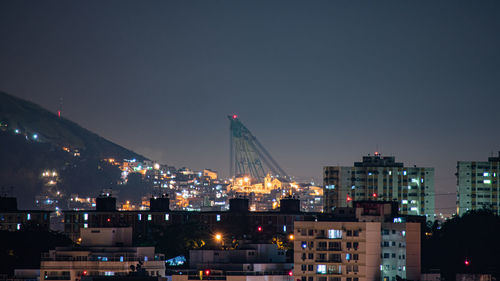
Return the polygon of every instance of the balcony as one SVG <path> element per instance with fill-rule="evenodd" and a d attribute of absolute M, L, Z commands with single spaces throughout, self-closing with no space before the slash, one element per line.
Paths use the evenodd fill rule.
<path fill-rule="evenodd" d="M 88 262 L 86 261 L 93 262 L 132 262 L 145 261 L 143 257 L 133 256 L 119 256 L 107 257 L 85 256 L 80 257 L 62 256 L 57 256 L 53 257 L 46 255 L 42 255 L 41 261 L 65 261 L 84 262 Z M 148 259 L 148 261 L 161 261 L 165 260 L 164 256 L 156 256 L 153 258 Z"/>
<path fill-rule="evenodd" d="M 328 259 L 315 259 L 315 262 L 330 263 L 340 263 L 342 262 L 340 258 L 330 258 Z"/>
<path fill-rule="evenodd" d="M 342 248 L 340 247 L 318 247 L 317 246 L 316 251 L 342 251 Z"/>

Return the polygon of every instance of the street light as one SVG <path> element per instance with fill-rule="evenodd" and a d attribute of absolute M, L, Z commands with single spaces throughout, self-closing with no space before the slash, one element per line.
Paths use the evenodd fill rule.
<path fill-rule="evenodd" d="M 222 235 L 219 233 L 218 232 L 215 236 L 215 239 L 218 241 L 222 241 Z"/>

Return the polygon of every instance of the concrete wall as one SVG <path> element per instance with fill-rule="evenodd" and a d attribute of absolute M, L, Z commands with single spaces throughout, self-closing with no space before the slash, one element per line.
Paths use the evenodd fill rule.
<path fill-rule="evenodd" d="M 421 242 L 420 223 L 406 223 L 406 278 L 412 280 L 420 280 L 421 270 Z"/>
<path fill-rule="evenodd" d="M 132 245 L 132 227 L 126 228 L 85 228 L 81 229 L 81 236 L 82 240 L 81 245 L 84 246 L 115 246 L 117 245 L 128 246 Z"/>

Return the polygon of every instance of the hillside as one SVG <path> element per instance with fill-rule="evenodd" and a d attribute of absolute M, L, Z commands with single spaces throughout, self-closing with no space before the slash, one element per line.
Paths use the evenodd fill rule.
<path fill-rule="evenodd" d="M 69 120 L 64 118 L 60 118 L 55 114 L 31 102 L 20 99 L 0 91 L 0 120 L 2 128 L 10 131 L 19 130 L 20 134 L 26 135 L 32 139 L 35 133 L 39 142 L 48 143 L 58 147 L 68 147 L 72 150 L 76 149 L 90 157 L 101 158 L 113 157 L 119 159 L 132 159 L 143 160 L 147 158 L 109 141 Z"/>
<path fill-rule="evenodd" d="M 12 191 L 11 195 L 17 196 L 20 208 L 30 208 L 35 207 L 36 198 L 43 200 L 51 198 L 59 200 L 59 207 L 66 208 L 65 203 L 71 194 L 77 194 L 83 196 L 96 196 L 105 188 L 115 188 L 120 178 L 120 170 L 115 166 L 108 165 L 101 160 L 105 158 L 147 160 L 144 157 L 105 139 L 69 120 L 64 118 L 60 118 L 55 114 L 33 103 L 0 92 L 0 192 Z M 42 178 L 42 173 L 47 170 L 56 171 L 58 175 L 57 185 L 47 186 L 47 180 Z"/>

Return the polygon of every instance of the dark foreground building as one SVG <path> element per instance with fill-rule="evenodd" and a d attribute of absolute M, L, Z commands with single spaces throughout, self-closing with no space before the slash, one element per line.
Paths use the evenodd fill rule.
<path fill-rule="evenodd" d="M 259 212 L 249 212 L 248 199 L 240 198 L 230 199 L 230 211 L 211 211 L 205 212 L 183 211 L 170 211 L 169 206 L 169 198 L 165 197 L 150 198 L 150 210 L 140 211 L 120 211 L 116 209 L 116 199 L 112 197 L 101 197 L 96 199 L 96 210 L 64 211 L 64 233 L 77 242 L 81 234 L 79 229 L 99 227 L 132 227 L 135 235 L 147 234 L 154 228 L 163 228 L 168 226 L 194 223 L 204 225 L 211 231 L 216 232 L 232 233 L 243 235 L 259 234 L 259 238 L 279 234 L 288 235 L 293 233 L 294 221 L 313 220 L 326 215 L 321 213 L 308 213 L 300 211 L 300 200 L 293 198 L 281 199 L 281 207 L 279 211 Z"/>
<path fill-rule="evenodd" d="M 0 197 L 0 230 L 12 231 L 25 230 L 27 229 L 34 230 L 48 231 L 50 228 L 50 211 L 32 210 L 18 210 L 17 205 L 17 199 L 13 197 Z"/>

